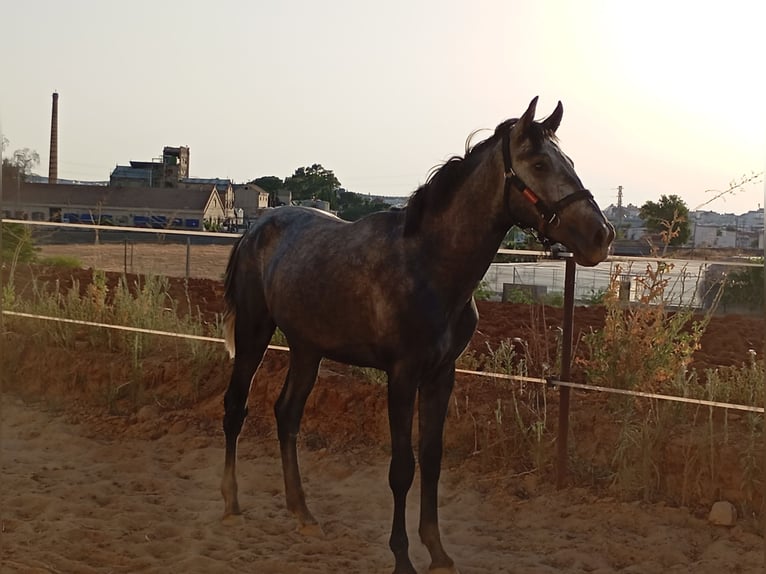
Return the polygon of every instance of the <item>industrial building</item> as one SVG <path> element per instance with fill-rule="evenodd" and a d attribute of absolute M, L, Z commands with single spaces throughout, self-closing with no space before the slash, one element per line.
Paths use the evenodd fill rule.
<path fill-rule="evenodd" d="M 190 177 L 189 164 L 190 152 L 187 146 L 164 146 L 161 159 L 148 161 L 131 161 L 126 165 L 117 165 L 110 175 L 109 185 L 93 184 L 59 183 L 57 171 L 58 159 L 58 94 L 54 92 L 52 102 L 49 172 L 47 181 L 34 181 L 22 182 L 14 189 L 6 189 L 3 200 L 3 217 L 9 218 L 70 223 L 95 223 L 107 225 L 196 230 L 237 230 L 247 226 L 269 205 L 269 194 L 254 184 L 235 184 L 229 179 Z"/>

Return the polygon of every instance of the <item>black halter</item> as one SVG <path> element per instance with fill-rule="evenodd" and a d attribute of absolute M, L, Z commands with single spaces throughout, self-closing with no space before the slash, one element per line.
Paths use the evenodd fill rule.
<path fill-rule="evenodd" d="M 513 218 L 510 203 L 511 186 L 522 194 L 522 196 L 534 206 L 540 215 L 540 223 L 537 229 L 532 230 L 541 244 L 547 248 L 552 244 L 551 240 L 547 237 L 546 230 L 550 225 L 558 225 L 560 221 L 559 213 L 568 206 L 576 201 L 583 200 L 593 201 L 593 197 L 590 191 L 586 189 L 581 189 L 562 198 L 551 206 L 532 191 L 516 173 L 512 166 L 510 146 L 510 128 L 503 135 L 502 147 L 505 173 L 504 196 L 505 205 L 509 215 Z"/>

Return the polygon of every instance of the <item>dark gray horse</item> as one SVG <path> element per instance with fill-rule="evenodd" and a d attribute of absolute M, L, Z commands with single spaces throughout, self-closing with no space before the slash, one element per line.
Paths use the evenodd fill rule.
<path fill-rule="evenodd" d="M 455 375 L 455 361 L 468 344 L 479 319 L 472 295 L 511 225 L 534 228 L 544 237 L 569 247 L 579 265 L 593 266 L 605 259 L 615 232 L 576 174 L 570 159 L 559 148 L 554 137 L 562 116 L 561 102 L 545 121 L 535 122 L 536 97 L 520 119 L 502 122 L 491 136 L 460 156 L 448 160 L 411 196 L 406 210 L 373 214 L 352 224 L 310 208 L 284 207 L 268 211 L 234 245 L 225 276 L 225 327 L 227 347 L 234 357 L 233 373 L 224 399 L 225 463 L 222 486 L 226 515 L 240 513 L 235 472 L 237 438 L 247 412 L 246 404 L 252 380 L 277 325 L 284 332 L 290 347 L 290 369 L 275 408 L 287 504 L 303 528 L 318 526 L 307 507 L 299 471 L 296 442 L 305 403 L 313 387 L 322 358 L 383 370 L 388 375 L 388 403 L 392 453 L 389 476 L 394 505 L 390 547 L 395 557 L 395 574 L 413 573 L 405 525 L 405 503 L 416 470 L 412 447 L 412 427 L 416 395 L 419 415 L 418 452 L 422 489 L 419 535 L 432 557 L 431 569 L 454 573 L 453 562 L 442 547 L 438 523 L 437 497 L 444 423 Z"/>

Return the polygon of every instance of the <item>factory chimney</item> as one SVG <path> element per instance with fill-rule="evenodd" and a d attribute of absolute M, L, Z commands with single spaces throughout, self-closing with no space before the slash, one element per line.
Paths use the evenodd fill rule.
<path fill-rule="evenodd" d="M 58 158 L 58 92 L 53 92 L 52 97 L 51 132 L 50 141 L 49 171 L 48 178 L 48 183 L 57 184 L 58 174 L 57 166 Z"/>

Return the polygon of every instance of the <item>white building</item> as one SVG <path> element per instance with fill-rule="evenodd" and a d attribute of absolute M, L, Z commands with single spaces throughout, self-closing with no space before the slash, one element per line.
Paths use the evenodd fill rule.
<path fill-rule="evenodd" d="M 694 224 L 692 230 L 691 243 L 694 247 L 701 248 L 722 248 L 731 249 L 736 248 L 737 240 L 737 234 L 736 230 L 715 225 Z"/>

